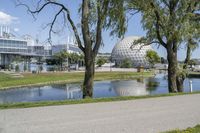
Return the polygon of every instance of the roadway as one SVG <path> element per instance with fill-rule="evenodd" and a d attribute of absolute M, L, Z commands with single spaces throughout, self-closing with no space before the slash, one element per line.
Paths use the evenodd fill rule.
<path fill-rule="evenodd" d="M 0 110 L 0 133 L 157 133 L 159 132 L 177 128 L 183 129 L 200 123 L 200 94 L 194 94 L 192 95 L 187 95 L 168 97 L 164 97 L 154 98 L 135 100 L 114 102 L 102 103 L 81 104 L 77 105 L 67 105 L 57 106 L 41 107 L 20 109 L 16 109 Z"/>

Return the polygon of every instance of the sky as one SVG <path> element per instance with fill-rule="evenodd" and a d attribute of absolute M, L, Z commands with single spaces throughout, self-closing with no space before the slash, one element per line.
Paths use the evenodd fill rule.
<path fill-rule="evenodd" d="M 47 24 L 53 20 L 53 15 L 56 13 L 57 9 L 53 7 L 45 8 L 45 10 L 38 15 L 35 16 L 36 20 L 30 13 L 28 13 L 26 8 L 22 6 L 16 6 L 15 1 L 16 0 L 0 0 L 1 4 L 0 5 L 0 25 L 8 25 L 12 28 L 12 32 L 17 36 L 30 35 L 34 38 L 38 38 L 40 42 L 46 42 L 46 41 L 48 37 L 48 33 L 49 29 L 48 28 L 44 29 L 44 28 Z M 146 31 L 144 31 L 140 22 L 141 20 L 141 13 L 140 15 L 139 13 L 135 15 L 129 20 L 128 25 L 127 31 L 124 37 L 129 36 L 145 36 Z M 62 22 L 64 21 L 60 21 L 56 23 L 55 28 L 58 32 L 58 34 L 54 34 L 52 35 L 52 39 L 55 44 L 64 43 L 68 42 L 67 41 L 67 37 L 73 35 L 73 33 L 70 29 L 68 24 L 63 29 Z M 100 52 L 106 52 L 111 53 L 113 48 L 118 41 L 120 41 L 120 39 L 116 37 L 110 37 L 109 32 L 110 31 L 104 31 L 103 34 L 103 39 L 104 45 L 105 46 L 101 47 Z M 71 0 L 67 1 L 65 0 L 67 6 L 70 10 L 72 18 L 75 22 L 77 26 L 80 21 L 80 16 L 77 11 L 79 7 L 81 0 Z M 166 57 L 166 52 L 161 45 L 158 49 L 157 46 L 152 46 L 159 54 L 160 56 L 165 57 Z M 185 57 L 185 49 L 183 45 L 179 50 L 178 55 L 178 59 L 182 61 Z M 192 58 L 200 58 L 200 47 L 194 51 L 192 55 Z M 33 0 L 29 0 L 28 2 L 31 2 L 35 0 Z M 27 2 L 27 0 L 23 0 L 21 1 L 26 1 Z"/>

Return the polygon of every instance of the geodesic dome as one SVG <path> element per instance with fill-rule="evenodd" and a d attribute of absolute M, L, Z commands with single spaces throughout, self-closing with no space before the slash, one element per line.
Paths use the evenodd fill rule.
<path fill-rule="evenodd" d="M 152 49 L 150 45 L 146 46 L 141 46 L 145 44 L 141 44 L 133 45 L 133 43 L 134 41 L 140 38 L 141 37 L 129 36 L 131 37 L 126 37 L 120 41 L 116 44 L 112 51 L 111 58 L 112 56 L 112 61 L 113 61 L 117 64 L 115 65 L 119 65 L 124 61 L 122 60 L 128 59 L 132 62 L 132 66 L 136 67 L 138 66 L 142 66 L 147 67 L 149 65 L 145 58 L 146 52 L 147 51 Z M 132 45 L 132 49 L 131 47 Z"/>

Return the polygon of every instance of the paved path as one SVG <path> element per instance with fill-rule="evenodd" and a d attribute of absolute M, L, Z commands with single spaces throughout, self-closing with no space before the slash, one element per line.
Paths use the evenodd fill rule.
<path fill-rule="evenodd" d="M 182 96 L 166 97 L 146 99 L 126 101 L 117 102 L 101 103 L 90 104 L 72 105 L 59 106 L 43 107 L 23 109 L 0 110 L 0 132 L 3 133 L 156 133 L 158 132 L 176 128 L 185 128 L 189 126 L 193 126 L 200 123 L 200 94 L 196 94 L 194 95 L 186 95 Z"/>

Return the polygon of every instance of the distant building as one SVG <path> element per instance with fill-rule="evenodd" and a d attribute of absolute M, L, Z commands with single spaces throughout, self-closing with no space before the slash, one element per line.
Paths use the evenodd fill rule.
<path fill-rule="evenodd" d="M 98 53 L 97 55 L 97 59 L 100 58 L 104 58 L 108 61 L 110 61 L 111 57 L 111 53 Z"/>
<path fill-rule="evenodd" d="M 38 57 L 51 56 L 51 50 L 49 47 L 45 47 L 44 45 L 37 43 L 29 36 L 25 36 L 22 38 L 17 38 L 12 36 L 12 34 L 10 34 L 10 30 L 8 26 L 0 26 L 0 67 L 3 68 L 4 68 L 9 65 L 14 61 L 16 57 L 22 57 L 27 59 L 27 61 L 30 61 L 30 58 L 34 57 Z"/>
<path fill-rule="evenodd" d="M 141 37 L 129 36 L 131 37 L 126 37 L 116 44 L 112 51 L 111 57 L 113 62 L 115 62 L 117 66 L 121 66 L 119 65 L 124 61 L 122 60 L 128 59 L 132 62 L 132 66 L 134 67 L 141 66 L 148 67 L 149 65 L 145 58 L 146 53 L 148 50 L 152 50 L 151 46 L 150 45 L 146 46 L 141 46 L 144 44 L 141 44 L 133 45 L 133 42 Z"/>
<path fill-rule="evenodd" d="M 72 44 L 69 43 L 65 43 L 67 44 L 61 44 L 53 45 L 52 48 L 52 55 L 56 55 L 55 54 L 60 52 L 63 51 L 67 51 L 69 53 L 75 53 L 80 54 L 81 52 L 81 51 L 78 47 L 77 45 L 70 43 Z"/>

